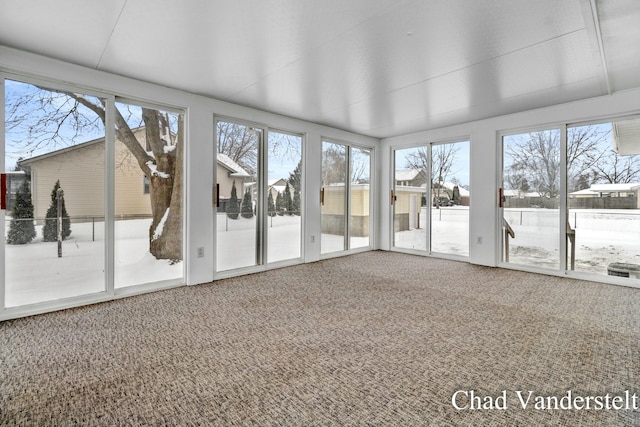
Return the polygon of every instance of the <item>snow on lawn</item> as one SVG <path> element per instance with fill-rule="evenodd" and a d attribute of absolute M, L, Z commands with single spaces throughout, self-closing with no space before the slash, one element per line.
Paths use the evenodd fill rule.
<path fill-rule="evenodd" d="M 100 292 L 104 292 L 104 223 L 72 223 L 72 235 L 62 243 L 63 257 L 57 258 L 57 242 L 42 242 L 41 226 L 37 227 L 38 238 L 26 245 L 5 245 L 6 266 L 5 301 L 9 307 Z M 576 270 L 606 275 L 608 263 L 619 262 L 640 264 L 640 210 L 570 210 L 570 225 L 576 229 Z M 115 270 L 115 284 L 117 288 L 172 279 L 180 280 L 184 277 L 182 261 L 173 265 L 168 261 L 155 259 L 148 251 L 148 234 L 150 219 L 116 221 Z M 505 209 L 505 216 L 516 233 L 516 238 L 510 240 L 510 263 L 557 269 L 559 265 L 558 222 L 558 211 L 545 209 Z M 219 271 L 255 265 L 256 241 L 256 219 L 227 220 L 225 215 L 219 215 L 217 223 L 217 266 Z M 468 221 L 468 208 L 460 207 L 432 208 L 432 252 L 467 255 L 469 242 Z M 268 220 L 268 243 L 267 262 L 300 258 L 301 218 L 297 216 L 277 216 Z M 426 250 L 427 210 L 422 208 L 420 218 L 421 228 L 395 233 L 394 246 Z M 343 236 L 321 234 L 322 253 L 343 250 Z M 368 246 L 368 238 L 353 238 L 352 247 Z M 9 219 L 4 226 L 8 231 Z"/>
<path fill-rule="evenodd" d="M 432 208 L 431 213 L 433 220 L 431 227 L 431 251 L 436 253 L 451 254 L 464 256 L 468 256 L 469 252 L 469 207 L 457 206 L 455 207 L 442 207 L 439 209 Z M 427 207 L 422 207 L 419 220 L 420 228 L 396 232 L 394 236 L 394 246 L 401 248 L 412 249 L 426 251 L 428 247 L 427 240 L 427 230 L 428 226 L 427 217 Z"/>
<path fill-rule="evenodd" d="M 569 223 L 575 230 L 576 248 L 575 271 L 607 275 L 607 266 L 611 263 L 625 263 L 640 264 L 640 212 L 636 210 L 601 210 L 571 209 L 569 216 Z M 559 268 L 559 211 L 547 209 L 505 209 L 505 217 L 515 232 L 515 238 L 510 240 L 510 263 L 536 266 L 555 269 Z"/>
<path fill-rule="evenodd" d="M 606 275 L 608 264 L 616 262 L 640 264 L 640 210 L 585 210 L 571 209 L 569 219 L 571 226 L 576 232 L 576 252 L 575 271 Z M 559 211 L 548 209 L 504 209 L 504 216 L 515 232 L 515 239 L 510 239 L 510 263 L 553 269 L 559 269 Z M 468 225 L 468 208 L 460 207 L 446 207 L 439 209 L 432 209 L 432 252 L 467 255 L 469 242 Z M 420 216 L 420 228 L 395 233 L 394 246 L 408 249 L 427 250 L 427 221 L 426 208 L 422 208 Z"/>
<path fill-rule="evenodd" d="M 223 271 L 256 265 L 256 254 L 257 222 L 256 217 L 248 218 L 239 217 L 235 220 L 229 219 L 226 214 L 217 214 L 217 256 L 216 263 L 218 271 Z M 268 242 L 267 255 L 267 262 L 273 262 L 283 260 L 301 258 L 301 217 L 284 215 L 267 218 L 267 238 Z"/>
<path fill-rule="evenodd" d="M 5 245 L 6 268 L 5 275 L 5 305 L 10 307 L 95 293 L 105 291 L 104 271 L 105 267 L 104 240 L 104 225 L 101 221 L 94 223 L 71 223 L 72 234 L 62 244 L 62 257 L 58 258 L 57 242 L 42 242 L 42 226 L 36 227 L 38 237 L 27 245 Z M 183 262 L 172 264 L 166 260 L 157 260 L 149 252 L 148 234 L 150 219 L 116 221 L 115 268 L 115 284 L 117 288 L 171 279 L 181 279 L 183 275 Z M 6 229 L 10 221 L 6 221 Z"/>

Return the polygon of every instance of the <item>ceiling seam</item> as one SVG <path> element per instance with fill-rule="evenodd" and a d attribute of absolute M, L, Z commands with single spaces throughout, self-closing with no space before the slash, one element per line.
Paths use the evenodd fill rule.
<path fill-rule="evenodd" d="M 104 56 L 112 38 L 115 32 L 115 30 L 118 25 L 127 3 L 127 0 L 124 0 L 122 7 L 114 24 L 108 38 L 107 39 L 101 53 L 97 63 L 95 67 L 95 69 L 99 69 L 101 65 Z"/>
<path fill-rule="evenodd" d="M 602 64 L 605 82 L 606 84 L 608 95 L 612 95 L 611 85 L 604 47 L 599 17 L 597 9 L 596 0 L 590 0 L 592 18 L 594 22 L 597 41 L 599 50 L 600 58 Z"/>

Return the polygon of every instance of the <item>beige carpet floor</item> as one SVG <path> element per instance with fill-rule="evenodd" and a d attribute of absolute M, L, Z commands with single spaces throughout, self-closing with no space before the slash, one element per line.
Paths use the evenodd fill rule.
<path fill-rule="evenodd" d="M 311 426 L 374 425 L 395 426 L 450 425 L 476 426 L 481 425 L 640 425 L 639 409 L 535 409 L 532 402 L 523 410 L 515 392 L 532 392 L 532 396 L 598 396 L 640 393 L 640 290 L 388 252 L 369 252 L 225 280 L 210 284 L 167 290 L 105 303 L 0 323 L 0 425 L 130 425 Z M 507 409 L 456 410 L 451 403 L 453 393 L 472 390 L 479 396 L 507 396 Z"/>

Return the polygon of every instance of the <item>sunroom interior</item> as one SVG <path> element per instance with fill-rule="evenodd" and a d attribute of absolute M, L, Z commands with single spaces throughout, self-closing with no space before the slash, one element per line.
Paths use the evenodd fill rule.
<path fill-rule="evenodd" d="M 640 30 L 640 6 L 633 0 L 434 2 L 385 0 L 248 2 L 114 1 L 110 2 L 10 0 L 0 4 L 0 139 L 5 195 L 1 212 L 5 241 L 0 247 L 0 320 L 98 302 L 169 287 L 207 283 L 218 279 L 371 250 L 397 251 L 470 263 L 640 287 Z"/>

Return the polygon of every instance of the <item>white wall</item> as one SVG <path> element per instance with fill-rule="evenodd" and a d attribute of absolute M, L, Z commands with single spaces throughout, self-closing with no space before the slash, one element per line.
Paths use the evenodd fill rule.
<path fill-rule="evenodd" d="M 498 133 L 502 131 L 525 129 L 541 126 L 548 126 L 607 118 L 615 116 L 640 113 L 640 90 L 630 90 L 607 96 L 509 115 L 406 135 L 383 139 L 379 151 L 380 165 L 382 172 L 380 183 L 380 204 L 379 243 L 380 249 L 389 250 L 391 245 L 390 210 L 388 194 L 391 188 L 391 149 L 400 147 L 459 138 L 469 138 L 471 151 L 470 180 L 471 185 L 470 240 L 470 252 L 469 259 L 471 263 L 492 266 L 498 265 L 500 246 L 498 225 L 497 192 L 499 179 L 498 162 L 501 148 L 499 144 Z M 476 243 L 478 236 L 482 236 L 482 244 Z"/>
<path fill-rule="evenodd" d="M 205 283 L 214 279 L 214 210 L 212 202 L 212 188 L 215 176 L 214 147 L 214 115 L 240 119 L 279 129 L 306 135 L 305 156 L 305 190 L 304 194 L 305 228 L 304 261 L 311 262 L 320 259 L 320 175 L 321 141 L 322 137 L 346 141 L 363 146 L 377 147 L 380 140 L 324 126 L 232 104 L 201 96 L 107 73 L 0 46 L 0 73 L 14 73 L 18 76 L 30 76 L 38 79 L 77 86 L 89 92 L 100 92 L 128 98 L 134 100 L 187 109 L 187 137 L 185 175 L 186 199 L 186 248 L 187 284 Z M 197 247 L 204 247 L 205 258 L 196 258 Z M 311 235 L 315 235 L 315 242 L 311 242 Z"/>

